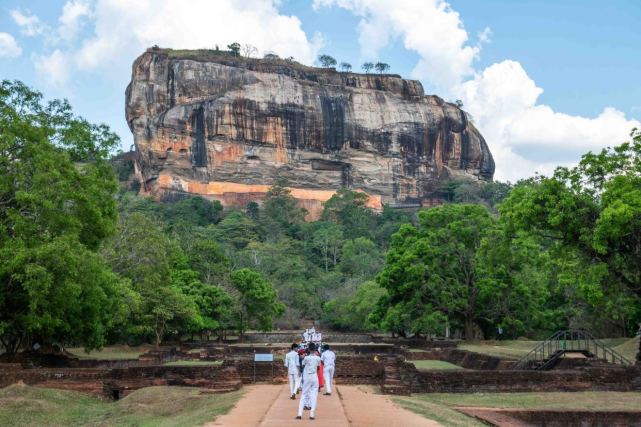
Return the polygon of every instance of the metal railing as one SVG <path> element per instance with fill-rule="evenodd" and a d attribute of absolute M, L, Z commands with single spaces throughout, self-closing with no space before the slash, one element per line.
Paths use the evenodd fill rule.
<path fill-rule="evenodd" d="M 589 332 L 581 330 L 566 330 L 564 331 L 558 331 L 550 337 L 538 345 L 513 365 L 512 369 L 528 369 L 543 370 L 548 369 L 562 356 L 567 352 L 583 352 L 589 356 L 608 363 L 627 365 L 633 364 L 623 356 L 611 348 L 596 339 Z"/>

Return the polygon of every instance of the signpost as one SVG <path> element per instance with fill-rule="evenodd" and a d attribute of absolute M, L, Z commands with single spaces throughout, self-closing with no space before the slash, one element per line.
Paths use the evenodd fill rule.
<path fill-rule="evenodd" d="M 271 363 L 271 381 L 273 381 L 274 373 L 274 358 L 273 354 L 269 353 L 267 354 L 263 354 L 255 353 L 254 356 L 254 377 L 253 381 L 255 384 L 256 380 L 256 367 L 257 363 Z"/>

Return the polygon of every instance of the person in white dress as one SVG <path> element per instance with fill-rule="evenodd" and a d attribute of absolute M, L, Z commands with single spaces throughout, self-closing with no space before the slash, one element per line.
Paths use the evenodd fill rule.
<path fill-rule="evenodd" d="M 325 395 L 331 395 L 332 391 L 332 384 L 335 371 L 335 364 L 336 356 L 334 352 L 330 350 L 329 345 L 325 344 L 323 347 L 323 351 L 321 357 L 324 366 L 323 371 L 325 387 Z"/>
<path fill-rule="evenodd" d="M 288 370 L 288 380 L 289 382 L 291 399 L 294 400 L 296 399 L 296 392 L 300 382 L 300 361 L 297 350 L 298 345 L 294 343 L 291 347 L 291 351 L 286 354 L 285 359 L 285 366 Z"/>
<path fill-rule="evenodd" d="M 309 402 L 310 409 L 310 419 L 315 419 L 318 394 L 319 389 L 318 372 L 321 362 L 320 357 L 315 355 L 316 348 L 315 344 L 311 343 L 308 346 L 308 350 L 310 354 L 305 357 L 302 362 L 303 372 L 303 387 L 302 396 L 299 402 L 299 407 L 296 419 L 302 419 L 303 410 L 306 402 Z"/>

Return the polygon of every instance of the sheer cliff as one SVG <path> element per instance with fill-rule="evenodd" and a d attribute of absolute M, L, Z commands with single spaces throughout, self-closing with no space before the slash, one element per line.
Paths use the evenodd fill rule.
<path fill-rule="evenodd" d="M 371 208 L 379 208 L 386 203 L 396 206 L 424 206 L 434 203 L 434 192 L 441 180 L 459 176 L 491 181 L 494 170 L 494 163 L 486 142 L 461 109 L 435 96 L 426 96 L 420 83 L 393 75 L 367 75 L 314 68 L 281 60 L 260 60 L 217 55 L 210 51 L 179 51 L 150 49 L 137 58 L 133 65 L 132 80 L 126 91 L 126 117 L 134 138 L 137 155 L 137 169 L 144 191 L 159 198 L 171 197 L 177 193 L 191 193 L 218 200 L 229 206 L 241 206 L 252 200 L 259 201 L 278 178 L 285 178 L 293 194 L 310 213 L 315 218 L 325 202 L 338 188 L 345 187 L 368 193 Z"/>

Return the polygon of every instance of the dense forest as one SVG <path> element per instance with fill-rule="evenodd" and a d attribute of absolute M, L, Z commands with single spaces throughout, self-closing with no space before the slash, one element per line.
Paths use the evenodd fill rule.
<path fill-rule="evenodd" d="M 302 327 L 307 319 L 315 319 L 325 328 L 365 331 L 386 331 L 399 336 L 444 335 L 446 328 L 467 338 L 542 337 L 559 328 L 583 328 L 603 336 L 624 336 L 635 332 L 641 313 L 641 133 L 633 131 L 630 142 L 585 155 L 575 168 L 558 168 L 552 176 L 537 176 L 514 184 L 449 180 L 439 190 L 442 206 L 416 211 L 386 208 L 376 213 L 365 207 L 366 195 L 343 188 L 325 203 L 320 221 L 304 222 L 305 213 L 290 194 L 286 182 L 276 182 L 260 205 L 252 202 L 243 209 L 223 209 L 220 203 L 190 196 L 162 203 L 138 195 L 140 185 L 130 180 L 132 163 L 116 151 L 121 141 L 106 126 L 92 124 L 74 114 L 67 101 L 44 102 L 42 95 L 18 82 L 3 81 L 0 92 L 0 343 L 10 354 L 35 342 L 96 348 L 112 343 L 140 343 L 192 337 L 222 338 L 229 334 L 242 336 L 247 330 Z"/>

